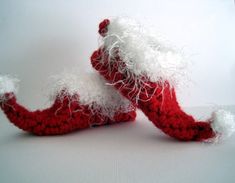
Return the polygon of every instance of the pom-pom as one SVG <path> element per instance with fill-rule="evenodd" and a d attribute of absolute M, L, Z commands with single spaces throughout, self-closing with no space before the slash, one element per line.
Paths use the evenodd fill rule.
<path fill-rule="evenodd" d="M 233 114 L 227 111 L 223 110 L 220 110 L 213 112 L 211 120 L 211 126 L 213 130 L 216 134 L 216 140 L 221 139 L 225 139 L 229 137 L 234 133 L 235 129 L 235 118 Z"/>
<path fill-rule="evenodd" d="M 20 81 L 16 78 L 9 76 L 0 76 L 0 102 L 4 102 L 5 101 L 13 95 L 10 94 L 16 93 L 18 89 L 17 83 Z"/>

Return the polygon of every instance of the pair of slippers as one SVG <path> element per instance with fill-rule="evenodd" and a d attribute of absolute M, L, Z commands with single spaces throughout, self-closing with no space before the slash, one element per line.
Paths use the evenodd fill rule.
<path fill-rule="evenodd" d="M 215 141 L 229 137 L 235 130 L 235 120 L 233 115 L 229 112 L 222 110 L 215 111 L 210 119 L 203 121 L 196 121 L 192 116 L 185 113 L 181 108 L 177 101 L 175 88 L 184 77 L 185 60 L 178 50 L 167 43 L 159 37 L 133 20 L 126 18 L 115 18 L 111 20 L 105 19 L 99 25 L 99 33 L 102 38 L 102 43 L 98 49 L 93 53 L 90 60 L 93 68 L 98 72 L 83 75 L 68 73 L 57 77 L 52 95 L 53 103 L 49 108 L 42 110 L 30 111 L 21 105 L 17 103 L 15 94 L 17 87 L 17 79 L 7 76 L 0 76 L 0 106 L 10 121 L 19 128 L 37 135 L 58 135 L 89 127 L 130 121 L 134 121 L 136 117 L 136 108 L 140 109 L 156 127 L 160 129 L 166 134 L 176 139 L 184 141 Z"/>

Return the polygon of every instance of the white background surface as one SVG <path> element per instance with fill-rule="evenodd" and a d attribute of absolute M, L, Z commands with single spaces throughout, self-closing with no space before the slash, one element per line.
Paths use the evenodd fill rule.
<path fill-rule="evenodd" d="M 38 137 L 27 134 L 9 124 L 5 118 L 1 115 L 0 134 L 0 182 L 5 183 L 40 183 L 44 182 L 49 183 L 53 182 L 60 183 L 144 183 L 205 183 L 234 183 L 235 179 L 234 172 L 235 160 L 234 156 L 235 152 L 235 135 L 224 143 L 215 145 L 193 142 L 178 142 L 164 135 L 158 130 L 139 112 L 138 117 L 136 121 L 122 124 L 88 129 L 63 136 L 49 137 Z M 187 110 L 199 117 L 205 117 L 212 110 L 207 108 L 192 108 Z M 235 107 L 229 109 L 235 113 Z"/>
<path fill-rule="evenodd" d="M 21 79 L 20 88 L 18 95 L 18 101 L 33 110 L 48 105 L 46 96 L 48 89 L 46 84 L 49 76 L 60 73 L 64 69 L 69 70 L 76 67 L 83 71 L 91 71 L 89 58 L 92 52 L 97 48 L 98 36 L 98 24 L 103 18 L 121 15 L 133 17 L 141 21 L 148 21 L 173 42 L 187 50 L 191 57 L 193 64 L 190 74 L 193 83 L 177 92 L 183 106 L 198 106 L 235 105 L 235 79 L 235 8 L 233 0 L 143 0 L 139 1 L 84 0 L 71 1 L 35 0 L 0 0 L 0 73 L 15 75 Z M 163 135 L 140 113 L 136 122 L 97 128 L 58 137 L 46 137 L 40 138 L 28 135 L 9 124 L 5 117 L 0 112 L 0 182 L 8 183 L 13 182 L 74 182 L 78 183 L 111 182 L 188 182 L 234 182 L 235 150 L 234 136 L 225 143 L 218 145 L 212 145 L 197 143 L 181 143 L 170 139 Z M 194 114 L 201 119 L 210 117 L 211 108 L 191 108 L 190 113 Z M 235 113 L 234 108 L 229 109 Z"/>

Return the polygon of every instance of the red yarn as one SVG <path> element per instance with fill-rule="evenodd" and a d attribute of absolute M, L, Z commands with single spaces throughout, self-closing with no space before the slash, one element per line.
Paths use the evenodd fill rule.
<path fill-rule="evenodd" d="M 99 31 L 97 32 L 101 33 L 99 34 L 103 36 L 107 33 L 108 29 L 107 27 L 110 23 L 111 22 L 107 19 L 103 20 L 99 25 Z"/>
<path fill-rule="evenodd" d="M 17 103 L 15 95 L 12 93 L 6 93 L 4 98 L 10 98 L 3 103 L 0 103 L 0 106 L 8 118 L 14 125 L 23 130 L 38 135 L 56 135 L 65 134 L 77 130 L 87 128 L 91 126 L 103 125 L 108 124 L 131 121 L 135 120 L 136 115 L 135 111 L 124 113 L 117 111 L 112 120 L 108 117 L 101 114 L 96 113 L 92 113 L 88 106 L 79 104 L 78 101 L 70 101 L 70 96 L 67 96 L 62 99 L 58 97 L 57 98 L 52 106 L 46 109 L 42 110 L 37 110 L 33 112 L 29 111 L 24 107 Z"/>
<path fill-rule="evenodd" d="M 125 82 L 125 78 L 128 77 L 125 72 L 119 72 L 118 67 L 119 63 L 125 67 L 125 63 L 117 56 L 115 58 L 115 62 L 109 63 L 109 57 L 108 52 L 100 48 L 92 54 L 91 59 L 92 66 L 107 80 L 114 85 L 115 88 L 124 96 L 131 101 L 135 105 L 142 110 L 149 120 L 153 122 L 154 125 L 162 130 L 166 134 L 177 139 L 187 141 L 199 141 L 214 137 L 215 135 L 210 125 L 210 123 L 206 122 L 196 122 L 192 116 L 186 114 L 180 107 L 177 101 L 175 91 L 168 86 L 170 85 L 166 82 L 162 84 L 149 81 L 147 78 L 143 78 L 147 86 L 143 88 L 134 89 L 135 80 L 132 78 Z M 140 89 L 141 91 L 138 99 L 136 97 Z M 148 100 L 146 100 L 150 96 L 152 97 Z"/>

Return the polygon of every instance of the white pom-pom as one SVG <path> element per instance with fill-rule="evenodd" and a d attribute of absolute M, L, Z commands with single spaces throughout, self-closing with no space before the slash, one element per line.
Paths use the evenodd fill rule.
<path fill-rule="evenodd" d="M 217 135 L 218 138 L 223 139 L 227 138 L 232 135 L 235 130 L 235 118 L 233 114 L 227 111 L 223 110 L 217 110 L 219 111 L 215 111 L 212 115 L 211 122 L 212 120 L 211 126 L 213 130 Z"/>
<path fill-rule="evenodd" d="M 17 84 L 19 80 L 16 78 L 14 78 L 10 76 L 0 76 L 0 101 L 5 101 L 6 97 L 5 99 L 5 94 L 8 93 L 16 93 L 17 91 Z"/>

